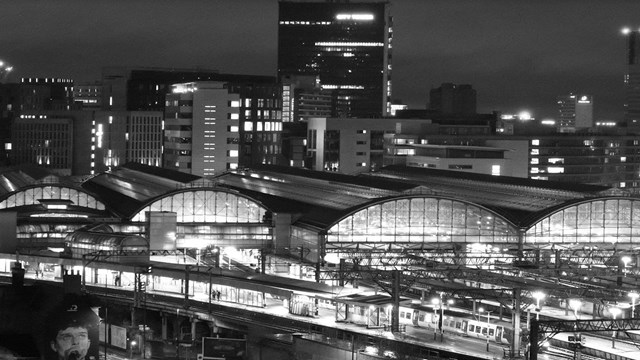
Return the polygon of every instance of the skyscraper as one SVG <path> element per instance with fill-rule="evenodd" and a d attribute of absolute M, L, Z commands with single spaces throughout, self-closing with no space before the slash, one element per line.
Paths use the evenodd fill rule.
<path fill-rule="evenodd" d="M 580 129 L 589 128 L 594 126 L 593 119 L 593 100 L 591 95 L 578 95 L 571 93 L 570 94 L 557 97 L 558 111 L 558 120 L 557 127 L 559 132 L 574 132 Z"/>
<path fill-rule="evenodd" d="M 392 25 L 388 1 L 351 2 L 347 1 L 302 1 L 280 0 L 279 5 L 278 63 L 278 78 L 287 75 L 318 75 L 322 89 L 334 90 L 337 94 L 339 115 L 349 117 L 379 117 L 385 115 L 390 111 L 391 97 L 391 53 Z"/>
<path fill-rule="evenodd" d="M 623 29 L 623 33 L 627 36 L 627 59 L 628 71 L 625 77 L 626 92 L 625 107 L 625 121 L 627 127 L 636 131 L 640 131 L 640 30 Z"/>

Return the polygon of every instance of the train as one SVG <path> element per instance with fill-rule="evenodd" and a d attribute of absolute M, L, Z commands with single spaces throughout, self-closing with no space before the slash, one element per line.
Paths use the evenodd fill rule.
<path fill-rule="evenodd" d="M 508 322 L 495 318 L 488 322 L 484 316 L 476 316 L 458 311 L 445 310 L 442 322 L 442 330 L 446 333 L 451 333 L 463 336 L 484 339 L 488 339 L 492 342 L 507 345 L 511 344 L 513 337 L 513 326 Z M 402 305 L 399 310 L 399 324 L 424 328 L 432 328 L 436 331 L 439 327 L 440 310 L 416 304 Z"/>

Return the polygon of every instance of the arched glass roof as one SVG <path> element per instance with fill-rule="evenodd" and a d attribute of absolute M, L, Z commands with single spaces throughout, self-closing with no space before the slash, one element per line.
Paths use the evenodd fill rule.
<path fill-rule="evenodd" d="M 625 197 L 612 197 L 595 199 L 576 203 L 547 214 L 534 223 L 526 232 L 524 240 L 525 244 L 537 247 L 548 247 L 556 245 L 576 246 L 625 247 L 634 248 L 634 238 L 640 237 L 640 199 Z M 640 243 L 635 243 L 636 248 Z"/>
<path fill-rule="evenodd" d="M 262 222 L 267 209 L 257 202 L 241 195 L 219 189 L 208 188 L 210 189 L 191 189 L 167 195 L 156 200 L 136 213 L 131 221 L 142 222 L 146 221 L 146 212 L 153 211 L 176 212 L 178 223 L 201 223 L 205 222 L 218 223 L 258 223 Z"/>
<path fill-rule="evenodd" d="M 518 232 L 515 226 L 497 213 L 474 204 L 448 198 L 428 196 L 414 196 L 408 197 L 394 198 L 370 204 L 348 215 L 332 226 L 327 233 L 327 247 L 348 243 L 357 243 L 363 246 L 367 243 L 388 243 L 429 244 L 429 246 L 457 243 L 518 243 Z"/>
<path fill-rule="evenodd" d="M 101 202 L 91 195 L 81 190 L 64 186 L 54 185 L 35 185 L 7 195 L 0 203 L 0 209 L 5 209 L 17 207 L 41 204 L 41 200 L 67 200 L 71 202 L 70 205 L 100 210 L 105 210 L 105 205 Z"/>

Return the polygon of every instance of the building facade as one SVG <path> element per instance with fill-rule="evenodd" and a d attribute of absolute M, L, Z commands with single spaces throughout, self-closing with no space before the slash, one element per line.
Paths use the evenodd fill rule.
<path fill-rule="evenodd" d="M 593 96 L 582 94 L 574 94 L 570 94 L 557 97 L 558 113 L 558 121 L 556 125 L 559 133 L 574 132 L 578 130 L 590 128 L 594 126 L 593 111 Z"/>
<path fill-rule="evenodd" d="M 167 95 L 166 102 L 165 119 L 164 152 L 163 167 L 200 176 L 212 176 L 237 167 L 239 161 L 240 95 L 230 93 L 224 82 L 194 82 L 174 85 L 172 94 Z"/>
<path fill-rule="evenodd" d="M 353 117 L 379 117 L 385 115 L 390 111 L 391 97 L 391 68 L 392 25 L 388 1 L 348 2 L 316 1 L 279 1 L 278 53 L 278 75 L 311 75 L 318 76 L 324 90 L 335 90 L 339 112 L 338 116 Z"/>
<path fill-rule="evenodd" d="M 628 69 L 625 79 L 626 94 L 625 103 L 625 122 L 629 128 L 636 132 L 640 131 L 640 30 L 631 30 L 626 29 L 623 31 L 627 37 L 627 57 L 626 61 Z"/>
<path fill-rule="evenodd" d="M 462 84 L 458 85 L 450 83 L 443 83 L 440 87 L 430 90 L 429 108 L 430 110 L 445 114 L 476 114 L 476 91 L 470 84 Z"/>

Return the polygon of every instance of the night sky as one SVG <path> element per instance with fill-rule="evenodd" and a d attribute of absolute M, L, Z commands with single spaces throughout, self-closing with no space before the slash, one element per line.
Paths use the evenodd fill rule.
<path fill-rule="evenodd" d="M 425 108 L 429 90 L 445 82 L 472 84 L 478 92 L 478 112 L 530 110 L 536 118 L 555 117 L 555 96 L 571 92 L 593 94 L 596 119 L 619 120 L 623 115 L 625 60 L 625 38 L 620 31 L 623 26 L 640 27 L 640 0 L 391 0 L 394 20 L 393 67 L 393 97 L 415 108 Z M 0 59 L 13 65 L 15 70 L 9 81 L 18 81 L 20 77 L 65 77 L 80 82 L 99 80 L 102 67 L 116 65 L 216 69 L 224 73 L 231 73 L 275 76 L 277 63 L 278 0 L 0 0 Z"/>

